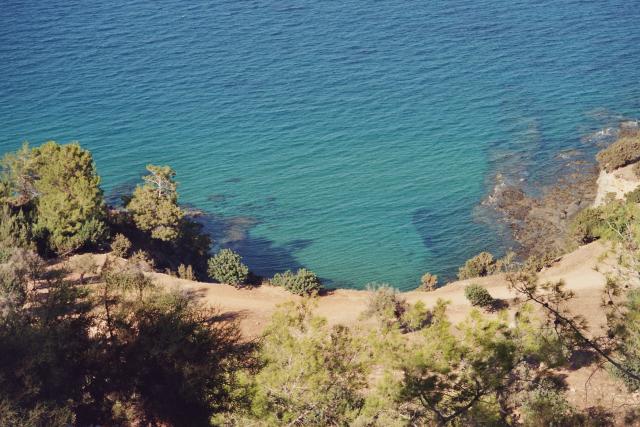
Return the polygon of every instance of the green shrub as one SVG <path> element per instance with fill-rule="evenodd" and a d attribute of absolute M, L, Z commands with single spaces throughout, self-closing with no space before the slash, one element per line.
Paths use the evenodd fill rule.
<path fill-rule="evenodd" d="M 369 284 L 367 287 L 369 294 L 366 310 L 361 314 L 363 318 L 375 317 L 385 324 L 389 325 L 400 321 L 407 310 L 408 306 L 404 298 L 401 297 L 399 291 L 387 284 Z"/>
<path fill-rule="evenodd" d="M 634 203 L 640 203 L 640 187 L 639 187 L 634 190 L 625 194 L 625 197 L 626 201 Z M 636 164 L 640 166 L 640 163 Z"/>
<path fill-rule="evenodd" d="M 6 248 L 7 258 L 4 262 L 0 262 L 0 299 L 6 299 L 4 302 L 19 306 L 23 303 L 26 297 L 29 283 L 33 286 L 44 274 L 46 265 L 44 261 L 37 253 L 21 248 Z"/>
<path fill-rule="evenodd" d="M 596 158 L 601 168 L 608 172 L 638 161 L 640 158 L 640 133 L 633 135 L 623 136 L 608 147 L 597 154 Z"/>
<path fill-rule="evenodd" d="M 194 274 L 192 266 L 190 265 L 185 266 L 184 264 L 180 264 L 178 268 L 178 277 L 182 279 L 187 280 L 193 281 L 196 280 L 195 274 Z"/>
<path fill-rule="evenodd" d="M 486 276 L 496 271 L 496 262 L 493 256 L 487 252 L 481 252 L 481 253 L 465 262 L 464 266 L 459 268 L 458 276 L 461 281 L 470 278 Z"/>
<path fill-rule="evenodd" d="M 524 270 L 536 273 L 541 271 L 543 269 L 551 266 L 559 256 L 559 254 L 555 252 L 551 252 L 540 255 L 533 255 L 528 258 L 525 262 L 523 266 Z"/>
<path fill-rule="evenodd" d="M 421 278 L 421 283 L 418 289 L 418 290 L 423 291 L 432 291 L 436 289 L 437 289 L 438 280 L 438 276 L 427 272 Z"/>
<path fill-rule="evenodd" d="M 548 386 L 537 386 L 539 387 L 528 393 L 522 406 L 522 419 L 524 426 L 531 427 L 564 426 L 577 425 L 578 418 L 576 413 L 562 393 Z"/>
<path fill-rule="evenodd" d="M 2 250 L 11 247 L 13 248 L 18 247 L 30 249 L 34 249 L 35 246 L 32 240 L 31 229 L 31 225 L 25 215 L 23 210 L 14 213 L 7 204 L 1 203 L 0 212 L 0 248 L 0 263 L 4 260 L 3 254 L 7 254 Z"/>
<path fill-rule="evenodd" d="M 155 264 L 153 259 L 148 252 L 143 250 L 139 250 L 134 252 L 129 259 L 129 263 L 137 268 L 142 271 L 148 272 L 153 271 Z"/>
<path fill-rule="evenodd" d="M 409 306 L 404 313 L 401 320 L 404 328 L 409 331 L 417 331 L 422 329 L 427 326 L 430 322 L 432 316 L 430 311 L 426 307 L 422 301 L 419 301 L 414 304 Z"/>
<path fill-rule="evenodd" d="M 114 256 L 124 258 L 128 256 L 129 251 L 131 247 L 131 242 L 127 237 L 119 233 L 115 235 L 115 236 L 111 244 L 111 248 Z"/>
<path fill-rule="evenodd" d="M 309 270 L 301 268 L 295 274 L 288 270 L 283 273 L 278 273 L 272 278 L 270 282 L 272 285 L 282 287 L 288 291 L 296 295 L 313 295 L 318 293 L 322 289 L 322 285 L 316 274 Z"/>
<path fill-rule="evenodd" d="M 493 304 L 494 300 L 488 291 L 483 287 L 477 284 L 471 284 L 465 288 L 465 296 L 473 306 L 476 306 L 485 308 L 489 307 Z"/>
<path fill-rule="evenodd" d="M 586 244 L 598 239 L 600 237 L 599 230 L 602 225 L 602 211 L 598 208 L 587 208 L 576 215 L 569 227 L 569 237 L 571 241 L 580 244 Z"/>
<path fill-rule="evenodd" d="M 218 282 L 230 284 L 236 287 L 242 286 L 245 282 L 248 276 L 249 271 L 247 266 L 242 263 L 242 257 L 231 249 L 222 249 L 213 257 L 208 260 L 208 272 L 210 277 Z"/>

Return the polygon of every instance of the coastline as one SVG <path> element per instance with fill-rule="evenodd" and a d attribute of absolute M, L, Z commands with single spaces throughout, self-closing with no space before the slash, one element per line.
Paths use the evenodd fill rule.
<path fill-rule="evenodd" d="M 184 280 L 162 273 L 154 272 L 149 274 L 161 284 L 186 290 L 200 300 L 238 318 L 245 334 L 254 337 L 259 335 L 278 305 L 299 298 L 280 288 L 268 285 L 238 289 L 229 285 Z M 542 281 L 565 280 L 569 289 L 575 290 L 578 303 L 577 308 L 584 311 L 595 327 L 603 323 L 604 318 L 593 318 L 593 313 L 599 313 L 599 294 L 604 286 L 607 265 L 599 260 L 608 252 L 602 243 L 596 241 L 564 254 L 549 267 L 542 270 L 540 276 Z M 494 297 L 508 302 L 515 297 L 509 289 L 502 273 L 472 279 L 451 281 L 430 292 L 416 290 L 403 291 L 401 295 L 410 303 L 421 301 L 430 307 L 440 298 L 451 300 L 450 311 L 453 321 L 461 321 L 472 309 L 464 294 L 464 287 L 474 282 L 486 287 Z M 355 323 L 366 306 L 369 293 L 366 289 L 328 289 L 317 301 L 317 312 L 335 324 Z M 609 173 L 602 169 L 597 176 L 595 189 L 584 194 L 594 194 L 595 198 L 589 203 L 578 203 L 572 215 L 565 214 L 566 221 L 582 208 L 601 205 L 607 193 L 614 193 L 619 200 L 628 192 L 640 186 L 640 179 L 631 171 L 635 163 Z"/>
<path fill-rule="evenodd" d="M 279 287 L 264 285 L 239 289 L 229 285 L 185 280 L 162 273 L 146 273 L 160 284 L 186 292 L 198 301 L 217 308 L 226 315 L 239 319 L 244 334 L 249 337 L 258 337 L 261 333 L 278 305 L 302 298 L 293 295 Z M 596 327 L 603 319 L 593 317 L 594 310 L 599 303 L 599 299 L 593 296 L 600 293 L 606 281 L 607 263 L 598 260 L 608 250 L 601 242 L 593 242 L 565 255 L 551 266 L 543 270 L 540 275 L 542 281 L 565 280 L 569 289 L 576 291 L 576 308 L 588 315 Z M 432 307 L 439 298 L 451 301 L 448 312 L 454 322 L 462 321 L 472 308 L 464 294 L 464 288 L 471 283 L 477 283 L 487 288 L 493 297 L 509 303 L 516 295 L 509 289 L 503 273 L 482 277 L 455 281 L 430 292 L 414 290 L 404 292 L 400 295 L 410 303 L 421 301 L 428 307 Z M 352 289 L 332 289 L 316 299 L 316 313 L 326 318 L 330 324 L 353 324 L 360 320 L 360 314 L 365 310 L 370 292 L 366 290 Z"/>

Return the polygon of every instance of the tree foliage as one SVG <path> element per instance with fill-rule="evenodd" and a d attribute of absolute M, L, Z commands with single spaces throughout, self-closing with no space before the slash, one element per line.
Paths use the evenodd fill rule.
<path fill-rule="evenodd" d="M 132 197 L 127 206 L 137 227 L 141 230 L 149 233 L 153 238 L 165 241 L 173 241 L 179 237 L 182 221 L 185 215 L 178 203 L 177 183 L 175 181 L 175 171 L 168 166 L 160 166 L 148 165 L 147 169 L 150 174 L 143 176 L 144 184 L 136 187 Z"/>
<path fill-rule="evenodd" d="M 298 305 L 288 304 L 275 314 L 265 333 L 260 359 L 263 366 L 252 383 L 251 415 L 268 425 L 297 425 L 312 426 L 345 425 L 357 415 L 357 410 L 363 404 L 367 370 L 361 342 L 344 326 L 329 327 L 324 319 L 312 315 L 310 302 L 304 301 Z"/>
<path fill-rule="evenodd" d="M 35 162 L 33 152 L 28 143 L 24 143 L 16 152 L 7 153 L 3 158 L 1 163 L 2 169 L 2 173 L 0 179 L 0 195 L 2 195 L 2 202 L 7 203 L 15 207 L 20 207 L 25 205 L 36 199 L 38 193 L 35 185 L 38 175 L 38 169 Z"/>
<path fill-rule="evenodd" d="M 115 236 L 111 244 L 111 248 L 113 255 L 117 257 L 126 258 L 128 255 L 132 245 L 130 240 L 122 234 L 118 233 Z"/>
<path fill-rule="evenodd" d="M 452 326 L 445 316 L 444 308 L 435 312 L 431 326 L 425 329 L 425 335 L 414 351 L 410 352 L 403 363 L 404 381 L 403 395 L 408 399 L 414 399 L 422 404 L 427 413 L 437 424 L 445 424 L 459 417 L 463 417 L 482 400 L 488 396 L 496 393 L 503 385 L 502 381 L 514 368 L 517 362 L 516 344 L 510 334 L 504 321 L 485 320 L 475 311 L 468 322 L 461 326 L 462 340 L 457 340 L 452 331 Z"/>
<path fill-rule="evenodd" d="M 187 296 L 174 292 L 163 292 L 135 271 L 109 272 L 99 300 L 102 325 L 96 338 L 100 347 L 113 350 L 106 353 L 109 383 L 96 391 L 103 395 L 107 395 L 136 418 L 151 424 L 167 423 L 171 425 L 207 425 L 212 415 L 225 409 L 234 379 L 234 372 L 240 365 L 241 347 L 239 343 L 239 331 L 234 323 L 216 321 L 216 312 L 195 304 Z"/>
<path fill-rule="evenodd" d="M 99 185 L 100 179 L 97 174 L 91 153 L 83 149 L 76 143 L 61 145 L 54 142 L 48 142 L 31 150 L 26 144 L 17 152 L 6 155 L 2 162 L 2 176 L 0 180 L 4 189 L 3 201 L 14 208 L 19 208 L 18 212 L 30 211 L 31 232 L 36 236 L 50 249 L 59 254 L 68 254 L 86 245 L 99 243 L 104 237 L 107 231 L 104 219 L 105 215 L 103 195 Z"/>
<path fill-rule="evenodd" d="M 35 233 L 45 235 L 51 248 L 58 253 L 69 253 L 89 243 L 97 243 L 106 233 L 104 218 L 104 204 L 102 192 L 99 186 L 100 179 L 96 172 L 91 153 L 83 149 L 76 143 L 64 145 L 49 142 L 33 150 L 38 177 L 34 184 L 37 192 L 37 220 L 35 224 Z"/>
<path fill-rule="evenodd" d="M 542 384 L 537 387 L 526 394 L 522 405 L 523 425 L 529 427 L 564 426 L 581 425 L 578 418 L 575 410 L 568 402 L 564 394 L 551 384 Z"/>
<path fill-rule="evenodd" d="M 104 272 L 103 285 L 91 290 L 61 279 L 59 274 L 46 276 L 37 288 L 24 284 L 24 298 L 0 314 L 0 400 L 0 421 L 5 425 L 129 425 L 134 424 L 167 425 L 208 425 L 211 416 L 226 409 L 245 348 L 240 342 L 236 323 L 220 320 L 216 312 L 198 305 L 183 294 L 167 291 L 157 287 L 134 266 L 109 264 Z"/>
<path fill-rule="evenodd" d="M 31 224 L 27 219 L 22 208 L 15 211 L 9 205 L 3 204 L 0 208 L 0 258 L 3 258 L 3 253 L 5 249 L 18 247 L 25 248 L 35 248 L 32 238 L 31 229 Z"/>
<path fill-rule="evenodd" d="M 620 305 L 615 305 L 615 310 L 610 309 L 608 314 L 609 336 L 614 337 L 617 342 L 615 355 L 620 359 L 620 364 L 624 369 L 614 369 L 613 372 L 622 379 L 629 390 L 634 392 L 640 389 L 640 291 L 636 288 L 627 293 L 626 298 L 622 298 L 623 303 Z M 610 286 L 614 284 L 609 283 Z M 619 289 L 615 292 L 618 293 Z"/>

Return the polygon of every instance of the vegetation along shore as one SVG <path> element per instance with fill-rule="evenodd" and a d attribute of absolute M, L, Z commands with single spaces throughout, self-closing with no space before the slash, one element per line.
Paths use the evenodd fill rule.
<path fill-rule="evenodd" d="M 640 133 L 635 126 L 622 126 L 615 142 L 597 154 L 597 174 L 571 176 L 536 199 L 515 188 L 502 187 L 496 206 L 506 212 L 519 249 L 499 259 L 484 251 L 460 266 L 457 282 L 443 284 L 429 271 L 416 280 L 416 290 L 400 293 L 389 284 L 373 283 L 364 291 L 324 288 L 319 276 L 304 268 L 265 278 L 254 276 L 239 254 L 227 248 L 210 254 L 211 241 L 194 214 L 180 206 L 175 171 L 169 166 L 148 165 L 146 174 L 120 207 L 106 206 L 92 154 L 79 145 L 48 142 L 35 148 L 26 144 L 3 158 L 0 179 L 0 426 L 128 425 L 137 426 L 344 426 L 577 426 L 640 425 Z"/>

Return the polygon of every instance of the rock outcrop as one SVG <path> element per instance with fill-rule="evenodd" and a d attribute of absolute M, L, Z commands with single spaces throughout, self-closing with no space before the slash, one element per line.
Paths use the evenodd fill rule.
<path fill-rule="evenodd" d="M 597 191 L 594 206 L 598 206 L 603 205 L 608 193 L 613 193 L 617 199 L 623 199 L 624 195 L 636 189 L 640 184 L 640 180 L 633 171 L 634 163 L 609 172 L 604 171 L 606 170 L 601 170 L 597 181 Z"/>

